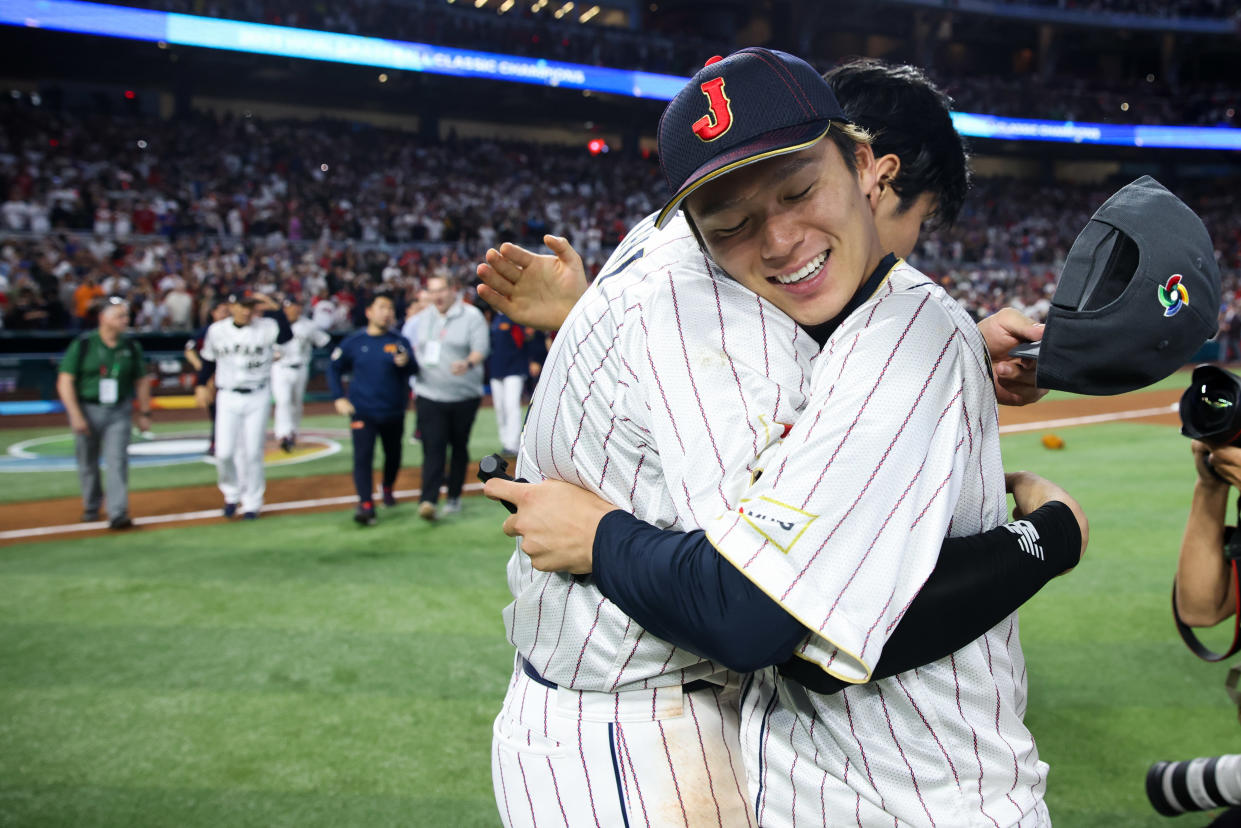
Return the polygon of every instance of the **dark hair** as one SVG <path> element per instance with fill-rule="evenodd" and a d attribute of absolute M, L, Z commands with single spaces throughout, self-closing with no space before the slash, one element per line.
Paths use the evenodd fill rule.
<path fill-rule="evenodd" d="M 872 147 L 876 158 L 892 153 L 901 160 L 900 172 L 891 183 L 900 200 L 900 211 L 908 210 L 923 193 L 932 193 L 937 199 L 935 218 L 940 225 L 951 225 L 959 215 L 969 184 L 968 153 L 965 143 L 953 126 L 950 115 L 952 99 L 931 82 L 921 70 L 908 65 L 895 65 L 872 59 L 858 59 L 839 66 L 824 74 L 845 113 L 852 121 L 873 134 Z"/>
<path fill-rule="evenodd" d="M 394 298 L 389 292 L 376 292 L 371 297 L 366 306 L 368 308 L 372 307 L 377 300 L 387 300 L 395 307 L 396 303 Z"/>

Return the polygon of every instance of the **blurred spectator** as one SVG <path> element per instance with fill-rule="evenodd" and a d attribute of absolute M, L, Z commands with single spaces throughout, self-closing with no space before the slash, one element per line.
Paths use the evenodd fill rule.
<path fill-rule="evenodd" d="M 164 312 L 163 318 L 167 327 L 174 330 L 187 330 L 191 328 L 191 316 L 193 304 L 193 300 L 182 284 L 174 284 L 165 294 L 162 301 Z"/>

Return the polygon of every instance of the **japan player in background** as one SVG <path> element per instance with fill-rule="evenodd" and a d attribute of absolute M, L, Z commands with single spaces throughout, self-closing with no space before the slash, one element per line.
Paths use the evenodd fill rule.
<path fill-rule="evenodd" d="M 303 415 L 305 393 L 313 349 L 326 346 L 330 341 L 330 335 L 302 315 L 302 303 L 296 296 L 284 300 L 283 307 L 292 332 L 292 338 L 278 347 L 272 373 L 274 408 L 274 434 L 284 452 L 292 452 Z"/>
<path fill-rule="evenodd" d="M 376 437 L 382 442 L 384 457 L 381 497 L 386 506 L 395 506 L 394 484 L 401 465 L 404 416 L 409 398 L 409 379 L 419 372 L 410 344 L 403 336 L 394 332 L 395 312 L 393 300 L 386 294 L 375 294 L 365 310 L 367 326 L 345 338 L 332 353 L 328 377 L 337 412 L 349 418 L 353 445 L 353 476 L 359 501 L 354 520 L 364 526 L 374 525 L 377 519 L 373 499 L 373 468 Z M 351 373 L 347 395 L 344 390 L 343 377 Z"/>
<path fill-rule="evenodd" d="M 210 325 L 229 317 L 230 313 L 230 304 L 225 300 L 215 300 L 209 312 L 211 321 L 197 332 L 194 338 L 187 341 L 184 347 L 184 357 L 196 375 L 203 367 L 203 361 L 200 355 Z M 215 453 L 215 431 L 216 409 L 214 398 L 214 379 L 208 383 L 207 395 L 210 401 L 207 408 L 210 425 L 210 433 L 208 446 L 206 454 L 213 457 Z"/>
<path fill-rule="evenodd" d="M 195 395 L 199 407 L 207 408 L 211 399 L 208 381 L 215 379 L 215 452 L 219 487 L 224 497 L 223 515 L 231 519 L 240 509 L 245 519 L 256 520 L 263 505 L 265 489 L 264 454 L 268 416 L 270 411 L 272 367 L 276 345 L 291 341 L 292 335 L 287 319 L 273 299 L 264 295 L 232 294 L 229 298 L 229 317 L 213 323 L 208 328 L 200 354 L 202 366 L 198 373 Z M 265 315 L 255 316 L 255 310 L 260 303 L 265 307 Z"/>
<path fill-rule="evenodd" d="M 689 226 L 679 219 L 659 233 L 646 221 L 629 235 L 557 339 L 526 429 L 518 474 L 534 479 L 559 476 L 601 492 L 658 525 L 695 527 L 732 505 L 805 404 L 817 343 L 778 310 L 716 272 L 709 276 Z M 726 692 L 699 685 L 721 665 L 657 639 L 605 600 L 596 583 L 535 573 L 519 552 L 510 563 L 510 585 L 517 600 L 505 613 L 509 635 L 521 655 L 493 740 L 493 780 L 505 824 L 538 824 L 543 799 L 522 800 L 522 787 L 558 791 L 555 801 L 577 824 L 612 818 L 642 819 L 678 808 L 688 824 L 755 824 L 757 817 L 744 803 L 737 777 L 736 716 Z M 938 209 L 950 220 L 964 191 L 964 157 L 940 95 L 927 108 L 924 78 L 921 107 L 908 106 L 911 156 L 884 155 L 890 178 L 875 174 L 871 157 L 868 200 L 885 227 L 885 242 L 907 253 L 927 212 Z M 969 562 L 981 554 L 1024 555 L 1003 528 L 983 535 L 982 546 L 946 541 L 943 557 Z M 1029 512 L 1062 492 L 1044 481 L 1021 475 L 1013 480 L 1018 504 Z M 1032 594 L 1009 594 L 961 626 L 977 636 Z M 519 502 L 518 527 L 544 487 L 515 487 L 492 481 L 487 493 Z M 925 154 L 949 169 L 944 178 L 961 182 L 954 203 L 951 186 L 915 187 Z M 938 606 L 953 605 L 944 595 L 986 596 L 990 585 L 948 583 Z M 1031 580 L 1040 584 L 1080 553 L 1079 543 L 1061 538 L 1061 565 Z M 915 643 L 929 660 L 953 649 L 943 641 Z M 695 750 L 670 754 L 660 745 L 689 741 Z M 907 182 L 892 161 L 912 161 Z M 683 791 L 709 790 L 709 799 L 682 796 Z M 541 769 L 548 755 L 559 760 L 549 774 Z M 912 219 L 912 234 L 891 222 Z M 574 521 L 590 512 L 569 510 Z M 866 97 L 850 104 L 865 111 Z M 840 246 L 846 258 L 857 248 Z M 853 220 L 852 233 L 866 229 Z"/>
<path fill-rule="evenodd" d="M 487 362 L 490 378 L 491 394 L 495 411 L 502 453 L 516 457 L 523 420 L 522 399 L 528 379 L 538 376 L 546 352 L 542 333 L 517 323 L 502 313 L 496 311 L 490 321 L 491 351 Z"/>

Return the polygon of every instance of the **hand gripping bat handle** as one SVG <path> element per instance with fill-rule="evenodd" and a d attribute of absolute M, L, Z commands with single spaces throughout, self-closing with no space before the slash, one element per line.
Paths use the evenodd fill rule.
<path fill-rule="evenodd" d="M 479 479 L 484 482 L 494 478 L 523 483 L 528 482 L 524 479 L 519 478 L 515 480 L 508 473 L 508 463 L 503 457 L 497 454 L 492 454 L 482 458 L 479 463 L 478 474 Z M 514 504 L 506 500 L 499 501 L 510 513 L 514 513 L 518 510 Z"/>

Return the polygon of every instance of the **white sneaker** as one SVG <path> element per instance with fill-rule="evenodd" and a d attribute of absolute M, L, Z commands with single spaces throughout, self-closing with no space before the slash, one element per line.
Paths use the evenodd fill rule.
<path fill-rule="evenodd" d="M 461 511 L 461 506 L 459 498 L 450 498 L 445 501 L 442 511 L 445 514 L 457 513 Z"/>

